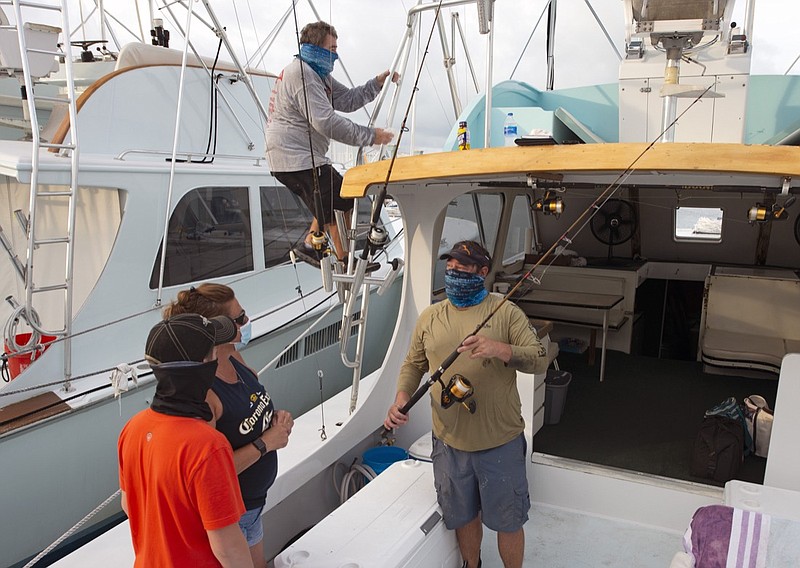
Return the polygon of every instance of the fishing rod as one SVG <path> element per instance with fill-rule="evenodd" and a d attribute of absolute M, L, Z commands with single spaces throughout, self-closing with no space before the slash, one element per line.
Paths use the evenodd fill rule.
<path fill-rule="evenodd" d="M 442 375 L 453 364 L 460 354 L 458 350 L 467 339 L 478 334 L 501 308 L 530 277 L 534 285 L 536 280 L 531 278 L 535 270 L 541 266 L 546 259 L 550 259 L 549 266 L 572 244 L 573 240 L 585 227 L 591 219 L 622 185 L 623 181 L 632 174 L 638 161 L 657 143 L 670 128 L 712 88 L 713 82 L 652 141 L 640 153 L 598 196 L 577 218 L 532 266 L 527 272 L 520 277 L 490 313 L 456 347 L 431 375 L 413 394 L 407 403 L 397 410 L 406 415 L 410 410 L 437 381 L 443 386 L 443 406 L 446 397 L 453 397 L 460 402 L 459 397 L 464 398 L 471 396 L 471 386 L 467 380 L 465 387 L 457 378 L 461 375 L 456 375 L 446 386 L 441 379 Z M 552 254 L 562 241 L 564 245 L 563 250 L 556 254 Z M 581 225 L 571 237 L 570 234 L 577 225 Z M 384 436 L 391 430 L 384 428 Z M 470 412 L 474 412 L 473 407 L 469 407 Z"/>
<path fill-rule="evenodd" d="M 367 238 L 367 245 L 363 249 L 360 259 L 365 265 L 369 258 L 385 245 L 388 235 L 382 227 L 378 227 L 384 201 L 388 194 L 388 186 L 400 146 L 403 134 L 409 130 L 406 125 L 418 87 L 424 65 L 441 10 L 443 0 L 438 1 L 434 15 L 433 21 L 412 89 L 407 108 L 403 117 L 395 146 L 393 151 L 382 188 L 373 205 L 369 231 Z"/>

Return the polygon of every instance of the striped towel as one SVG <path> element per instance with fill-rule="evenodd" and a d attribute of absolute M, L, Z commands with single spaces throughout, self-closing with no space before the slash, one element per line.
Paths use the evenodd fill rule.
<path fill-rule="evenodd" d="M 694 558 L 694 568 L 766 568 L 771 517 L 765 514 L 719 505 L 711 505 L 697 510 L 684 536 L 684 549 Z"/>

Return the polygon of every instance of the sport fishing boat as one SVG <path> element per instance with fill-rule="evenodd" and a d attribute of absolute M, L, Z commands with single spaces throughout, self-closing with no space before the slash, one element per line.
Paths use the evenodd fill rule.
<path fill-rule="evenodd" d="M 143 358 L 143 338 L 178 291 L 207 281 L 231 285 L 253 324 L 253 337 L 243 353 L 281 407 L 300 415 L 340 391 L 356 389 L 362 373 L 376 369 L 384 356 L 398 308 L 401 261 L 390 264 L 399 246 L 400 218 L 386 223 L 381 268 L 351 286 L 347 267 L 334 268 L 325 287 L 318 269 L 292 259 L 289 251 L 305 238 L 312 216 L 300 200 L 272 177 L 265 156 L 263 127 L 267 119 L 261 101 L 269 96 L 274 76 L 215 59 L 201 60 L 184 51 L 131 43 L 116 55 L 115 69 L 97 79 L 78 97 L 70 57 L 64 57 L 65 97 L 32 87 L 36 77 L 45 75 L 57 61 L 59 33 L 32 24 L 41 6 L 15 5 L 24 31 L 0 46 L 7 71 L 28 86 L 32 140 L 0 140 L 0 167 L 3 190 L 0 223 L 3 262 L 1 318 L 4 326 L 3 380 L 0 384 L 0 517 L 5 528 L 0 533 L 1 566 L 23 563 L 81 522 L 78 533 L 121 518 L 115 450 L 118 433 L 129 417 L 149 405 L 155 382 Z M 358 223 L 369 217 L 370 203 L 361 201 L 357 223 L 345 229 L 354 252 L 363 240 Z M 67 110 L 51 116 L 56 125 L 39 123 L 38 105 L 45 101 Z M 64 17 L 62 29 L 68 29 L 67 14 L 57 1 L 47 8 Z M 110 495 L 109 505 L 91 513 Z M 366 327 L 368 307 L 375 319 Z M 34 519 L 30 511 L 48 511 Z M 11 23 L 2 33 L 17 29 Z"/>
<path fill-rule="evenodd" d="M 798 418 L 800 362 L 800 217 L 794 203 L 798 194 L 800 114 L 791 102 L 798 77 L 751 77 L 753 0 L 746 3 L 744 26 L 732 26 L 733 2 L 625 0 L 625 51 L 618 84 L 556 91 L 510 81 L 497 85 L 459 115 L 443 153 L 398 158 L 351 168 L 345 176 L 344 197 L 390 197 L 403 217 L 406 262 L 399 316 L 383 366 L 363 379 L 356 411 L 349 414 L 346 392 L 329 399 L 324 414 L 337 428 L 321 441 L 317 410 L 298 417 L 263 515 L 266 551 L 277 567 L 456 567 L 462 565 L 453 533 L 444 529 L 436 500 L 430 463 L 430 411 L 424 403 L 411 407 L 409 424 L 387 436 L 381 425 L 395 394 L 396 377 L 420 311 L 445 297 L 440 251 L 467 237 L 482 241 L 495 260 L 486 282 L 527 312 L 556 365 L 573 375 L 567 385 L 548 383 L 547 376 L 518 376 L 529 449 L 528 477 L 533 504 L 525 554 L 526 566 L 701 566 L 703 545 L 728 551 L 729 566 L 797 566 L 800 503 Z M 730 479 L 716 480 L 693 474 L 688 461 L 705 412 L 730 395 L 739 400 L 759 392 L 775 411 L 767 457 L 748 456 Z M 125 523 L 61 561 L 58 566 L 90 566 L 113 558 L 129 563 L 133 557 Z M 420 459 L 399 460 L 376 476 L 368 468 L 366 451 L 390 442 Z M 706 506 L 720 506 L 735 524 L 712 535 L 700 521 Z M 466 2 L 419 3 L 409 14 L 409 45 L 423 13 Z M 483 566 L 502 565 L 489 533 L 483 538 Z M 522 131 L 507 148 L 501 126 L 511 112 Z M 457 152 L 457 124 L 470 124 L 472 149 Z M 353 471 L 371 482 L 336 509 L 348 495 Z M 490 33 L 493 2 L 477 2 Z M 684 543 L 681 536 L 691 523 L 693 534 Z M 589 353 L 566 353 L 576 345 Z"/>

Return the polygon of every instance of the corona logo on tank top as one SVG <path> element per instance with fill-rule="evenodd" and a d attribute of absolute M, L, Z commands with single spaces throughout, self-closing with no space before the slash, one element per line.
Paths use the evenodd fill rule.
<path fill-rule="evenodd" d="M 261 431 L 267 430 L 270 426 L 273 413 L 272 411 L 267 412 L 271 399 L 269 395 L 265 392 L 251 394 L 250 398 L 252 413 L 242 421 L 239 427 L 239 432 L 243 435 L 251 433 L 258 422 L 263 419 L 263 424 Z"/>

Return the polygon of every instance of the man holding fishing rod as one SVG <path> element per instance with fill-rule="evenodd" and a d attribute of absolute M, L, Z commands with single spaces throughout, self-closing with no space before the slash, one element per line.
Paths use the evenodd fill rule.
<path fill-rule="evenodd" d="M 401 410 L 411 399 L 425 373 L 437 369 L 456 347 L 459 355 L 446 372 L 468 379 L 466 385 L 475 390 L 468 403 L 442 405 L 451 393 L 441 382 L 434 383 L 431 389 L 433 416 L 433 466 L 436 491 L 446 527 L 455 531 L 465 568 L 480 568 L 480 550 L 484 524 L 497 533 L 498 549 L 505 568 L 521 568 L 524 554 L 524 528 L 530 506 L 525 457 L 527 450 L 519 395 L 516 384 L 516 370 L 536 374 L 545 372 L 548 364 L 546 352 L 522 310 L 499 296 L 487 293 L 484 280 L 491 268 L 491 256 L 481 245 L 473 241 L 461 241 L 439 259 L 447 260 L 445 276 L 446 300 L 426 308 L 418 319 L 407 356 L 400 370 L 396 397 L 384 423 L 387 430 L 406 424 L 408 417 Z M 458 394 L 458 382 L 452 392 Z M 477 333 L 476 328 L 485 321 Z"/>

